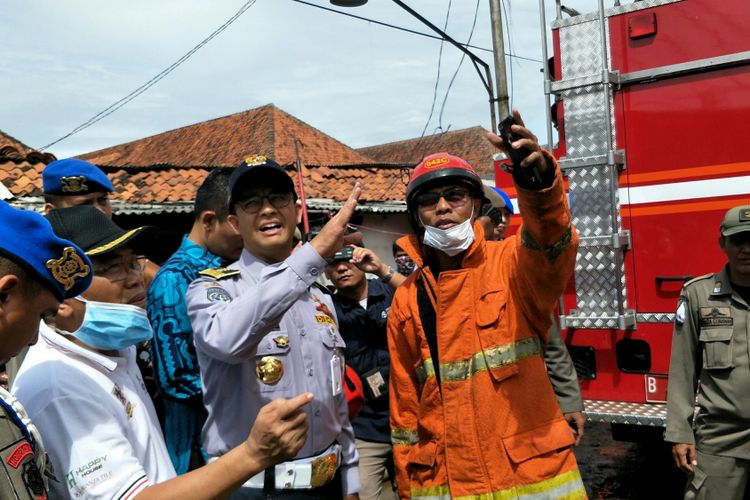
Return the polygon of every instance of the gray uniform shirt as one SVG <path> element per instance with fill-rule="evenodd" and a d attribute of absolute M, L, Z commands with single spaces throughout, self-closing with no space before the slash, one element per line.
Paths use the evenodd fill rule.
<path fill-rule="evenodd" d="M 304 408 L 308 415 L 309 428 L 307 440 L 297 458 L 318 455 L 336 440 L 342 447 L 342 476 L 344 495 L 359 491 L 358 457 L 344 393 L 333 396 L 331 359 L 338 355 L 343 370 L 342 350 L 344 343 L 336 327 L 334 307 L 329 296 L 310 286 L 322 274 L 325 260 L 307 243 L 280 264 L 268 265 L 244 249 L 239 261 L 226 269 L 240 272 L 219 278 L 201 277 L 190 285 L 186 297 L 201 374 L 208 417 L 203 430 L 203 446 L 210 457 L 222 455 L 245 440 L 261 407 L 278 397 L 289 398 L 305 392 L 314 393 L 314 400 Z M 255 371 L 262 358 L 273 357 L 284 369 L 279 379 L 265 384 Z"/>
<path fill-rule="evenodd" d="M 564 414 L 578 412 L 582 412 L 584 408 L 578 377 L 574 364 L 565 344 L 560 335 L 560 330 L 554 317 L 548 335 L 548 342 L 545 347 L 544 358 L 550 380 L 561 410 Z"/>
<path fill-rule="evenodd" d="M 685 284 L 679 300 L 674 331 L 668 384 L 666 442 L 696 444 L 702 452 L 750 460 L 750 364 L 748 339 L 750 320 L 748 304 L 732 290 L 727 267 L 719 273 L 704 275 Z M 696 389 L 698 406 L 697 413 L 693 419 Z"/>

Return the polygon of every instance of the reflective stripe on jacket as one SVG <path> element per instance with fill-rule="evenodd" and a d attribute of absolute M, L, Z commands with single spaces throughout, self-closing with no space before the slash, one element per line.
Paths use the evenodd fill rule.
<path fill-rule="evenodd" d="M 475 241 L 466 252 L 460 269 L 440 273 L 436 281 L 424 263 L 422 249 L 413 235 L 397 242 L 422 269 L 400 286 L 394 297 L 388 327 L 389 346 L 391 354 L 391 431 L 400 497 L 426 499 L 457 498 L 585 498 L 585 491 L 572 450 L 573 434 L 558 408 L 543 361 L 541 344 L 549 328 L 552 310 L 570 277 L 574 264 L 578 237 L 572 227 L 559 172 L 553 184 L 547 189 L 531 191 L 518 188 L 520 206 L 524 219 L 518 235 L 499 242 L 485 242 L 481 226 L 474 224 Z M 441 385 L 437 383 L 434 366 L 421 321 L 417 299 L 417 279 L 431 281 L 435 293 L 437 344 Z"/>

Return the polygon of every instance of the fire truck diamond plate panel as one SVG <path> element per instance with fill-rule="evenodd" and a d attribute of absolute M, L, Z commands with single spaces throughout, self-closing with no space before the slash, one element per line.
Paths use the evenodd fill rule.
<path fill-rule="evenodd" d="M 618 173 L 614 166 L 599 163 L 573 168 L 567 171 L 571 196 L 573 222 L 582 238 L 577 257 L 575 273 L 577 301 L 577 309 L 566 318 L 568 326 L 583 328 L 618 328 L 618 316 L 627 306 L 625 294 L 624 266 L 619 249 L 614 247 L 612 236 L 620 231 L 618 188 Z M 561 95 L 564 107 L 566 136 L 566 160 L 583 159 L 595 156 L 606 157 L 609 148 L 607 120 L 613 131 L 612 104 L 604 86 L 599 84 L 564 91 Z M 561 64 L 563 80 L 602 75 L 609 65 L 608 61 L 602 61 L 600 25 L 597 18 L 588 21 L 560 28 Z"/>
<path fill-rule="evenodd" d="M 638 403 L 615 401 L 606 401 L 586 400 L 584 403 L 584 414 L 589 421 L 648 426 L 666 426 L 666 404 L 660 404 Z"/>

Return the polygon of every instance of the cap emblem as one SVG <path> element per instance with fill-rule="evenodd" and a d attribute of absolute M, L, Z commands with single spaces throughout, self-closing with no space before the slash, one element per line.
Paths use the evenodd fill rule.
<path fill-rule="evenodd" d="M 90 274 L 90 268 L 76 251 L 73 247 L 64 247 L 63 254 L 59 259 L 49 259 L 46 263 L 46 267 L 49 269 L 55 280 L 63 286 L 65 290 L 69 290 L 74 286 L 76 278 L 84 278 Z"/>
<path fill-rule="evenodd" d="M 423 164 L 425 169 L 429 169 L 437 167 L 441 165 L 448 164 L 450 160 L 448 158 L 444 157 L 439 157 L 427 161 Z"/>
<path fill-rule="evenodd" d="M 244 162 L 249 166 L 253 166 L 262 165 L 266 163 L 268 159 L 264 156 L 260 155 L 251 155 L 253 156 L 248 156 L 244 158 Z"/>
<path fill-rule="evenodd" d="M 739 211 L 739 221 L 742 222 L 746 222 L 750 221 L 750 209 L 744 209 Z"/>
<path fill-rule="evenodd" d="M 84 182 L 88 179 L 84 176 L 69 176 L 67 177 L 61 177 L 60 180 L 62 184 L 62 191 L 68 193 L 74 193 L 85 192 L 90 188 Z"/>

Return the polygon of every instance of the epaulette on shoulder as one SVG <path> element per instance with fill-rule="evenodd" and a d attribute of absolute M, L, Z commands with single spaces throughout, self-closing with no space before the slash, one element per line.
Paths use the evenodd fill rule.
<path fill-rule="evenodd" d="M 716 273 L 708 273 L 694 278 L 684 283 L 683 288 L 687 286 L 702 280 L 707 279 L 714 277 Z"/>
<path fill-rule="evenodd" d="M 223 279 L 240 274 L 240 270 L 231 268 L 209 268 L 199 272 L 199 275 L 213 278 L 217 280 Z"/>

